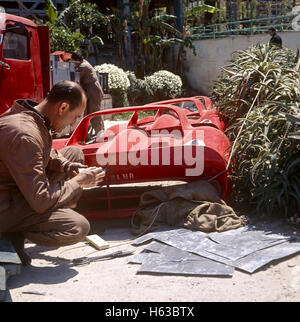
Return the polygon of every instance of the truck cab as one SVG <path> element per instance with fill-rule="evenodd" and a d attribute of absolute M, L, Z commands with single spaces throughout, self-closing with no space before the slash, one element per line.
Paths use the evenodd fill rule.
<path fill-rule="evenodd" d="M 3 13 L 0 13 L 0 114 L 4 113 L 12 104 L 15 99 L 21 99 L 30 98 L 38 102 L 42 100 L 50 89 L 50 53 L 49 30 L 47 26 L 38 26 L 31 20 L 16 16 Z"/>

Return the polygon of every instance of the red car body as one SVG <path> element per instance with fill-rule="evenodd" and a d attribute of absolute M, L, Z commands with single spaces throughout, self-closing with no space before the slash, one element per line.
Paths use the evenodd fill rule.
<path fill-rule="evenodd" d="M 186 113 L 186 109 L 173 105 L 169 105 L 164 102 L 144 106 L 117 108 L 105 110 L 88 115 L 80 122 L 70 138 L 54 140 L 53 147 L 57 149 L 72 145 L 79 147 L 83 151 L 87 166 L 100 166 L 108 169 L 104 183 L 108 189 L 112 185 L 118 185 L 126 183 L 131 183 L 161 181 L 183 181 L 188 182 L 202 179 L 206 180 L 216 176 L 215 180 L 212 182 L 219 191 L 223 199 L 227 199 L 229 192 L 229 180 L 226 168 L 230 146 L 230 142 L 222 130 L 220 130 L 213 119 L 216 115 L 204 109 L 195 113 Z M 128 121 L 113 125 L 106 129 L 95 141 L 86 142 L 90 119 L 100 115 L 115 114 L 133 112 Z M 85 215 L 91 219 L 130 216 L 134 213 L 132 209 L 124 209 L 116 211 L 110 208 L 111 200 L 108 200 L 107 209 L 99 210 Z M 155 115 L 140 117 L 144 112 L 156 111 Z M 207 119 L 211 116 L 211 123 L 201 122 L 203 115 Z M 111 198 L 109 189 L 106 197 L 100 199 Z M 130 194 L 121 198 L 131 198 Z M 153 154 L 156 158 L 153 163 Z"/>
<path fill-rule="evenodd" d="M 226 130 L 224 122 L 220 118 L 220 114 L 217 110 L 215 106 L 209 97 L 201 96 L 195 96 L 197 97 L 181 98 L 168 100 L 156 102 L 155 104 L 169 104 L 177 106 L 181 108 L 186 114 L 190 120 L 191 124 L 204 123 L 210 124 L 215 126 L 222 131 Z"/>

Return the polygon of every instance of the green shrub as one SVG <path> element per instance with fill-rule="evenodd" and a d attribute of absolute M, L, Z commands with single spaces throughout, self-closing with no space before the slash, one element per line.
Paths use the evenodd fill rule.
<path fill-rule="evenodd" d="M 235 144 L 232 167 L 233 199 L 238 204 L 250 202 L 256 209 L 256 213 L 271 215 L 283 215 L 289 217 L 295 213 L 300 213 L 300 148 L 299 141 L 291 138 L 291 134 L 299 128 L 299 124 L 290 122 L 285 114 L 296 115 L 300 114 L 300 104 L 299 99 L 300 91 L 299 54 L 288 49 L 271 48 L 267 45 L 258 45 L 246 50 L 238 51 L 222 72 L 214 87 L 213 97 L 228 126 L 227 135 Z M 240 134 L 236 141 L 238 133 Z"/>

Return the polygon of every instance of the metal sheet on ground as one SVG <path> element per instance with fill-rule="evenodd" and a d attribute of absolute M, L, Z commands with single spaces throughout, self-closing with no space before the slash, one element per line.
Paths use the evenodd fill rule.
<path fill-rule="evenodd" d="M 204 247 L 207 247 L 207 243 L 208 244 L 214 245 L 215 243 L 206 238 L 208 234 L 198 231 L 192 231 L 188 229 L 172 229 L 168 231 L 164 230 L 150 233 L 136 239 L 132 244 L 133 245 L 138 246 L 153 240 L 159 241 L 182 250 L 196 254 L 207 258 L 213 260 L 226 264 L 230 262 L 230 260 L 218 255 L 206 251 Z"/>
<path fill-rule="evenodd" d="M 6 271 L 5 267 L 1 266 L 0 267 L 0 289 L 1 291 L 6 290 Z"/>
<path fill-rule="evenodd" d="M 257 251 L 271 247 L 285 242 L 289 239 L 278 239 L 270 240 L 272 239 L 262 240 L 255 240 L 255 236 L 247 235 L 249 236 L 242 236 L 242 238 L 237 238 L 235 245 L 214 244 L 210 247 L 206 249 L 207 251 L 217 255 L 222 256 L 233 261 L 235 261 L 251 254 Z"/>
<path fill-rule="evenodd" d="M 158 231 L 149 233 L 140 237 L 136 238 L 133 242 L 132 245 L 136 246 L 141 245 L 150 241 L 154 239 L 155 240 L 159 240 L 164 241 L 174 237 L 174 235 L 180 235 L 188 233 L 191 231 L 187 229 L 165 228 Z M 206 234 L 201 232 L 198 233 L 203 234 L 206 236 Z"/>
<path fill-rule="evenodd" d="M 270 263 L 275 260 L 282 259 L 289 256 L 300 252 L 300 242 L 287 242 L 281 244 L 258 251 L 247 256 L 239 260 L 231 263 L 236 267 L 240 269 L 249 273 L 253 273 L 260 268 Z"/>
<path fill-rule="evenodd" d="M 259 250 L 271 247 L 285 242 L 294 239 L 294 236 L 285 236 L 277 234 L 273 234 L 260 230 L 254 230 L 250 227 L 246 229 L 221 233 L 216 234 L 216 233 L 209 234 L 208 238 L 212 240 L 222 246 L 216 246 L 212 253 L 221 255 L 225 257 L 234 261 L 244 257 Z"/>
<path fill-rule="evenodd" d="M 139 253 L 131 257 L 128 261 L 129 264 L 142 264 L 148 262 L 146 261 L 151 261 L 162 257 L 163 256 L 157 253 L 149 252 L 144 250 Z"/>
<path fill-rule="evenodd" d="M 7 279 L 11 276 L 15 275 L 20 274 L 21 270 L 21 261 L 14 248 L 11 242 L 7 240 L 3 239 L 0 238 L 0 302 L 5 300 L 6 292 L 6 285 Z"/>
<path fill-rule="evenodd" d="M 286 257 L 299 251 L 298 243 L 291 243 L 295 236 L 288 235 L 276 234 L 260 230 L 253 226 L 248 226 L 237 229 L 221 233 L 216 233 L 206 234 L 202 232 L 197 232 L 186 229 L 173 229 L 169 231 L 157 232 L 148 234 L 139 238 L 135 242 L 136 244 L 145 243 L 146 241 L 155 240 L 182 251 L 185 253 L 190 253 L 198 255 L 207 259 L 238 268 L 247 272 L 251 273 L 274 260 Z M 152 261 L 161 257 L 146 253 L 140 255 L 140 260 L 143 264 L 143 270 L 150 272 L 151 268 L 146 264 L 147 260 L 147 256 L 151 256 Z M 152 268 L 153 272 L 160 269 L 164 272 L 170 271 L 170 267 L 164 264 L 160 267 Z M 151 246 L 147 246 L 146 249 L 154 251 L 152 242 Z M 175 269 L 188 270 L 182 264 L 182 267 Z"/>
<path fill-rule="evenodd" d="M 145 249 L 154 252 L 143 253 L 139 254 L 138 260 L 143 264 L 138 271 L 140 273 L 154 273 L 184 275 L 218 276 L 228 277 L 233 275 L 234 269 L 233 267 L 222 264 L 197 255 L 192 254 L 164 244 L 156 242 L 153 242 Z"/>
<path fill-rule="evenodd" d="M 11 242 L 7 240 L 3 239 L 0 239 L 0 263 L 6 263 L 21 264 L 20 258 L 19 257 L 16 253 Z"/>

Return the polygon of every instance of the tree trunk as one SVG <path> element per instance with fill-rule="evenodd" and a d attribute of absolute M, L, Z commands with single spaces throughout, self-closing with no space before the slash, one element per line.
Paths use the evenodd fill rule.
<path fill-rule="evenodd" d="M 178 50 L 178 56 L 177 60 L 176 73 L 181 76 L 182 76 L 182 59 L 184 48 L 183 44 L 182 46 L 181 44 Z"/>

